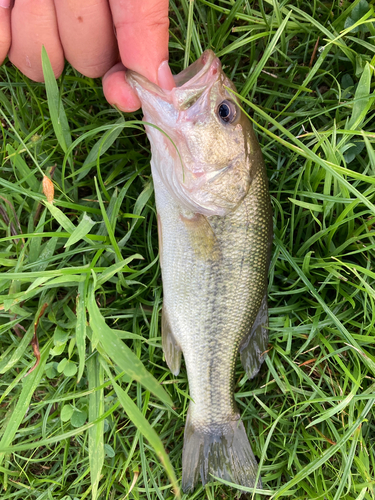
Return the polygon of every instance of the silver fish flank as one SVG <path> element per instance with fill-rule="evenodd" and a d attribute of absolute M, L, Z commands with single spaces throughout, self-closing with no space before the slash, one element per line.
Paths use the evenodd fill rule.
<path fill-rule="evenodd" d="M 266 172 L 260 147 L 249 121 L 239 107 L 237 98 L 225 88 L 236 89 L 223 71 L 219 60 L 212 51 L 206 51 L 196 62 L 175 77 L 176 89 L 165 91 L 134 72 L 128 72 L 127 78 L 140 98 L 152 151 L 151 163 L 158 216 L 159 244 L 164 296 L 162 322 L 162 341 L 166 361 L 173 374 L 179 374 L 182 352 L 186 363 L 191 399 L 185 429 L 183 456 L 182 489 L 191 492 L 200 477 L 204 484 L 215 476 L 246 487 L 261 486 L 261 481 L 256 482 L 258 466 L 247 437 L 233 394 L 235 365 L 238 353 L 249 378 L 253 378 L 259 371 L 268 342 L 267 276 L 272 235 L 272 217 Z"/>

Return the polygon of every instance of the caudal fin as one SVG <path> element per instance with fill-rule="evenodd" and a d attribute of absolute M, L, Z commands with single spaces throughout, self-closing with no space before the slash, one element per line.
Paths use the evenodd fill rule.
<path fill-rule="evenodd" d="M 203 485 L 214 479 L 211 475 L 221 478 L 240 485 L 252 488 L 256 486 L 256 479 L 258 466 L 247 437 L 243 423 L 239 420 L 227 422 L 213 428 L 211 433 L 206 430 L 202 431 L 194 428 L 188 413 L 185 429 L 182 463 L 182 488 L 184 492 L 192 491 L 197 481 L 201 478 Z M 261 479 L 258 480 L 257 488 L 262 488 Z"/>

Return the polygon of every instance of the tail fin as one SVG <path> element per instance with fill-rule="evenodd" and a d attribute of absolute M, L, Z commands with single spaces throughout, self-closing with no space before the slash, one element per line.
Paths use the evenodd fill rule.
<path fill-rule="evenodd" d="M 205 428 L 203 432 L 195 429 L 189 417 L 189 410 L 185 428 L 182 464 L 182 488 L 184 492 L 192 491 L 200 475 L 203 485 L 212 480 L 211 475 L 215 476 L 246 487 L 255 487 L 258 466 L 245 431 L 242 421 L 236 420 L 224 423 L 219 428 L 216 426 L 210 434 Z M 257 488 L 263 488 L 259 478 Z"/>

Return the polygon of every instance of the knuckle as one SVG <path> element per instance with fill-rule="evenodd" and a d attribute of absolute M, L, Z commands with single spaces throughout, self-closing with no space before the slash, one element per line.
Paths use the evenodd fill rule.
<path fill-rule="evenodd" d="M 153 28 L 162 29 L 166 28 L 167 30 L 169 26 L 169 19 L 164 10 L 159 9 L 157 10 L 150 10 L 145 12 L 142 21 L 148 29 Z"/>
<path fill-rule="evenodd" d="M 168 30 L 169 24 L 168 10 L 164 6 L 164 2 L 154 3 L 152 8 L 147 7 L 149 6 L 142 7 L 137 11 L 136 15 L 127 16 L 123 18 L 115 24 L 116 29 L 123 28 L 130 26 L 138 25 L 138 29 L 143 31 L 156 30 Z"/>

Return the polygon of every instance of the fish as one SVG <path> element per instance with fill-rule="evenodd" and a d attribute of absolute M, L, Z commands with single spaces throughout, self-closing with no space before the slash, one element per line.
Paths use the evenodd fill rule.
<path fill-rule="evenodd" d="M 259 372 L 268 343 L 267 279 L 273 234 L 271 205 L 266 170 L 261 150 L 250 121 L 241 108 L 234 85 L 224 72 L 219 58 L 210 50 L 206 50 L 193 64 L 175 76 L 176 87 L 166 91 L 135 72 L 127 70 L 127 80 L 138 95 L 141 102 L 147 136 L 151 144 L 151 168 L 157 209 L 159 252 L 163 287 L 162 328 L 162 343 L 166 364 L 176 377 L 180 371 L 182 353 L 185 361 L 191 398 L 186 419 L 182 459 L 182 488 L 184 492 L 193 491 L 200 477 L 203 485 L 217 477 L 249 488 L 262 486 L 258 465 L 250 444 L 234 398 L 235 369 L 238 352 L 249 380 Z"/>

